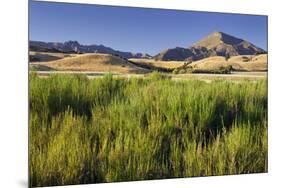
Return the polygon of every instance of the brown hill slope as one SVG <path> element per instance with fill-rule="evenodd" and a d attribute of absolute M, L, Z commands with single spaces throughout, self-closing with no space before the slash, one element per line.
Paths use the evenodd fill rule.
<path fill-rule="evenodd" d="M 149 70 L 142 68 L 138 67 L 119 57 L 108 54 L 101 54 L 95 53 L 97 54 L 88 54 L 78 55 L 74 57 L 67 57 L 59 60 L 47 62 L 43 62 L 39 64 L 47 66 L 56 70 L 65 71 L 84 71 L 103 72 L 124 73 L 145 73 L 149 72 Z"/>
<path fill-rule="evenodd" d="M 221 67 L 226 67 L 230 65 L 236 70 L 239 71 L 267 71 L 267 54 L 262 54 L 255 56 L 251 55 L 243 56 L 236 56 L 229 58 L 231 59 L 226 60 L 225 57 L 217 56 L 215 56 L 196 61 L 190 64 L 189 66 L 191 66 L 195 69 L 210 70 L 215 70 L 220 68 Z"/>

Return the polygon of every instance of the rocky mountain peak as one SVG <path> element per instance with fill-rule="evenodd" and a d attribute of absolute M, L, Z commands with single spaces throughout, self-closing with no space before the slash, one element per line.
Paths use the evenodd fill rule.
<path fill-rule="evenodd" d="M 160 60 L 168 61 L 169 60 L 181 61 L 184 59 L 188 59 L 197 60 L 212 56 L 223 56 L 227 57 L 241 55 L 253 55 L 257 54 L 266 53 L 266 51 L 254 45 L 247 41 L 230 35 L 223 32 L 215 31 L 205 37 L 198 42 L 191 46 L 187 48 L 181 48 L 177 47 L 160 52 L 159 54 L 155 56 L 155 59 Z"/>

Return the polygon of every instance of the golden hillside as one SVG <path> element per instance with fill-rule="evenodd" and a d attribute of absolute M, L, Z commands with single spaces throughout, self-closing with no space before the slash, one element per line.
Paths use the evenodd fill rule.
<path fill-rule="evenodd" d="M 225 67 L 229 65 L 231 65 L 235 70 L 256 71 L 267 71 L 267 54 L 263 54 L 261 55 L 253 56 L 249 55 L 245 56 L 246 55 L 240 56 L 234 56 L 230 58 L 227 61 L 225 57 L 217 56 L 207 58 L 197 61 L 193 62 L 189 65 L 193 67 L 193 68 L 202 69 L 206 69 L 210 70 L 217 69 L 221 67 Z"/>
<path fill-rule="evenodd" d="M 48 62 L 42 62 L 39 64 L 47 66 L 56 70 L 63 71 L 86 71 L 103 72 L 124 73 L 145 73 L 150 71 L 136 66 L 119 57 L 108 54 L 100 54 L 96 53 L 94 54 L 87 54 L 79 55 L 72 57 L 66 57 L 62 59 L 57 60 Z"/>

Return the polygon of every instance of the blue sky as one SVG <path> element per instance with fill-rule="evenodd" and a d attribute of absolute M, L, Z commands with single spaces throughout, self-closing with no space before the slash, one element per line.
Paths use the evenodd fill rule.
<path fill-rule="evenodd" d="M 246 40 L 266 50 L 267 50 L 267 16 L 262 16 L 200 12 L 156 9 L 134 8 L 93 5 L 30 1 L 30 40 L 50 42 L 64 42 L 70 40 L 76 40 L 82 44 L 102 44 L 117 50 L 148 53 L 154 55 L 165 49 L 179 46 L 182 47 L 187 47 L 214 31 L 221 31 Z"/>

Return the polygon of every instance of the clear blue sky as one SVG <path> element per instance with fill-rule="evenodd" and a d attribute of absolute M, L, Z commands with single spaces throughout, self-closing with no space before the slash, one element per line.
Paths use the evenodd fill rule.
<path fill-rule="evenodd" d="M 154 55 L 165 49 L 178 46 L 183 47 L 188 47 L 205 36 L 214 31 L 221 31 L 240 38 L 247 40 L 261 48 L 267 50 L 267 16 L 261 16 L 200 12 L 171 10 L 138 8 L 118 7 L 93 5 L 43 2 L 32 1 L 30 4 L 30 40 L 35 40 L 49 42 L 64 42 L 68 40 L 76 40 L 82 44 L 102 44 L 117 50 L 148 53 Z"/>

